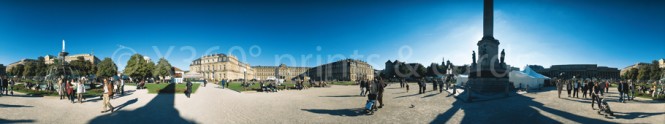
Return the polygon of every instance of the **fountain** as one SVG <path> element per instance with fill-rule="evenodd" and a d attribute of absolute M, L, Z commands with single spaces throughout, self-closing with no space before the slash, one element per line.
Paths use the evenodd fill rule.
<path fill-rule="evenodd" d="M 56 62 L 52 63 L 55 65 L 49 67 L 48 69 L 48 73 L 44 78 L 45 84 L 40 84 L 40 88 L 42 89 L 46 89 L 51 91 L 55 91 L 55 89 L 60 87 L 61 86 L 57 85 L 59 80 L 63 80 L 63 78 L 66 80 L 70 80 L 81 76 L 79 71 L 71 68 L 65 59 L 66 57 L 69 53 L 65 51 L 65 41 L 63 38 L 62 45 L 62 50 L 59 54 Z"/>

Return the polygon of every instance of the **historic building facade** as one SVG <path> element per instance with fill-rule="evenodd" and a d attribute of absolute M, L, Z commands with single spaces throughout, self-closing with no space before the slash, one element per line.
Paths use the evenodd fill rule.
<path fill-rule="evenodd" d="M 190 65 L 190 72 L 201 73 L 206 80 L 218 81 L 222 79 L 236 80 L 239 79 L 254 79 L 254 71 L 249 64 L 238 61 L 237 57 L 232 55 L 220 54 L 214 54 L 210 55 L 206 55 L 193 61 Z"/>
<path fill-rule="evenodd" d="M 308 72 L 309 77 L 313 80 L 340 81 L 354 81 L 366 79 L 374 79 L 374 71 L 373 67 L 366 62 L 358 60 L 347 59 L 342 60 L 322 65 L 309 69 Z"/>
<path fill-rule="evenodd" d="M 75 55 L 70 55 L 65 57 L 65 61 L 68 62 L 72 62 L 70 61 L 76 60 L 80 57 L 84 59 L 85 61 L 89 61 L 93 63 L 93 64 L 97 64 L 97 63 L 101 62 L 101 60 L 92 54 L 77 54 Z M 53 64 L 57 57 L 50 55 L 46 55 L 45 57 L 44 55 L 44 60 L 45 64 Z"/>
<path fill-rule="evenodd" d="M 546 76 L 553 78 L 571 78 L 574 76 L 577 78 L 587 78 L 610 79 L 620 79 L 620 71 L 616 68 L 607 67 L 603 66 L 598 66 L 595 64 L 570 64 L 568 65 L 553 65 L 549 68 L 542 68 L 542 66 L 534 65 L 529 66 L 537 72 Z"/>
<path fill-rule="evenodd" d="M 283 79 L 287 80 L 304 79 L 307 75 L 307 70 L 311 69 L 309 68 L 311 67 L 291 67 L 284 65 L 286 64 L 281 64 L 278 66 L 252 66 L 252 67 L 255 71 L 255 76 L 257 80 L 268 80 Z"/>

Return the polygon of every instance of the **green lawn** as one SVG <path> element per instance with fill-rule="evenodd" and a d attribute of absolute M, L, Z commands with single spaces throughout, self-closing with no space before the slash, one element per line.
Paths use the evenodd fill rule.
<path fill-rule="evenodd" d="M 148 93 L 154 94 L 155 93 L 178 93 L 178 94 L 182 93 L 186 90 L 186 86 L 183 82 L 183 84 L 175 84 L 175 88 L 168 89 L 164 89 L 171 83 L 163 83 L 157 84 L 153 83 L 149 83 L 144 85 L 148 88 Z M 193 83 L 192 90 L 194 91 L 191 93 L 196 93 L 197 90 L 200 84 L 198 83 Z"/>
<path fill-rule="evenodd" d="M 231 82 L 227 88 L 228 88 L 235 91 L 239 92 L 246 91 L 256 91 L 260 90 L 260 83 L 254 83 L 254 85 L 250 85 L 249 87 L 245 88 L 244 88 L 240 85 L 243 83 L 239 82 Z M 280 86 L 279 85 L 278 89 L 282 89 L 286 88 L 285 86 L 288 86 L 290 88 L 295 88 L 294 85 L 294 83 L 284 83 L 284 86 Z M 266 84 L 265 84 L 266 86 L 268 85 Z"/>
<path fill-rule="evenodd" d="M 13 88 L 15 92 L 19 92 L 24 93 L 28 95 L 45 96 L 58 96 L 58 92 L 56 91 L 50 91 L 38 90 L 34 90 L 26 89 L 24 85 L 25 84 L 18 84 Z M 87 90 L 84 94 L 85 97 L 90 97 L 99 96 L 103 93 L 103 89 L 99 88 L 95 89 L 91 89 Z"/>

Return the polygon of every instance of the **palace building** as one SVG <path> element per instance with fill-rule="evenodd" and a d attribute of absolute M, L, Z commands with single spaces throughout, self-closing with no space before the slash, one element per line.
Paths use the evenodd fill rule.
<path fill-rule="evenodd" d="M 252 67 L 255 71 L 255 75 L 257 80 L 268 80 L 283 79 L 288 80 L 305 79 L 307 71 L 311 68 L 309 67 L 291 67 L 285 65 L 285 64 L 281 64 L 278 66 L 252 66 Z"/>
<path fill-rule="evenodd" d="M 234 80 L 243 79 L 254 79 L 254 71 L 249 64 L 238 61 L 237 57 L 232 55 L 220 54 L 213 54 L 211 55 L 206 55 L 193 61 L 190 65 L 190 72 L 198 73 L 203 75 L 206 80 L 218 81 L 222 79 Z"/>
<path fill-rule="evenodd" d="M 313 80 L 339 81 L 354 81 L 368 79 L 374 79 L 374 71 L 373 67 L 366 62 L 358 60 L 348 59 L 342 60 L 326 64 L 315 67 L 309 69 L 308 72 L 309 77 Z"/>
<path fill-rule="evenodd" d="M 574 76 L 577 78 L 587 78 L 610 79 L 620 79 L 619 75 L 620 71 L 616 68 L 607 67 L 603 66 L 599 66 L 595 64 L 570 64 L 568 65 L 553 65 L 549 68 L 543 68 L 542 66 L 534 65 L 528 65 L 535 71 L 546 76 L 554 78 L 554 77 L 558 78 L 562 78 L 566 79 L 571 78 Z"/>

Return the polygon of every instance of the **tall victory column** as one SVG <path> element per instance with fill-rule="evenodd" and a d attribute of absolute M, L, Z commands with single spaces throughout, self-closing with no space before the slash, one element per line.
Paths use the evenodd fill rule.
<path fill-rule="evenodd" d="M 478 49 L 478 59 L 476 62 L 476 55 L 475 50 L 472 55 L 473 61 L 470 68 L 469 79 L 467 86 L 473 93 L 478 94 L 485 94 L 492 93 L 490 94 L 501 93 L 507 93 L 508 88 L 509 84 L 508 77 L 508 69 L 505 64 L 503 59 L 505 54 L 502 50 L 501 57 L 499 57 L 498 46 L 500 44 L 498 40 L 493 37 L 493 0 L 484 0 L 483 32 L 483 36 L 481 40 L 477 43 Z"/>

